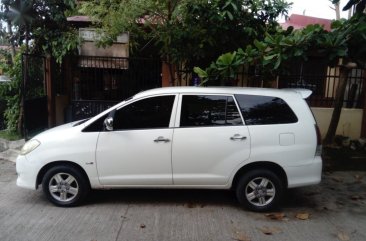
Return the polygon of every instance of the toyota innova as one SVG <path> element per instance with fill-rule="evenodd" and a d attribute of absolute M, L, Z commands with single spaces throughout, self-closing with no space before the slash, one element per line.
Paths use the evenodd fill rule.
<path fill-rule="evenodd" d="M 17 175 L 17 185 L 25 188 L 36 189 L 41 185 L 45 195 L 51 202 L 59 206 L 74 206 L 80 204 L 87 196 L 90 189 L 134 188 L 168 188 L 225 189 L 234 191 L 239 202 L 246 208 L 256 211 L 266 211 L 278 206 L 285 189 L 320 183 L 322 163 L 319 131 L 311 111 L 304 99 L 311 95 L 311 90 L 299 89 L 277 89 L 222 87 L 168 87 L 149 90 L 138 94 L 89 119 L 67 124 L 45 131 L 27 142 L 22 149 L 16 163 Z"/>

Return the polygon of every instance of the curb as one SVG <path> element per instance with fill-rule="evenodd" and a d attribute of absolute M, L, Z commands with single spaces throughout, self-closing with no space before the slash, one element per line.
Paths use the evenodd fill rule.
<path fill-rule="evenodd" d="M 10 141 L 3 139 L 0 138 L 0 159 L 6 160 L 7 161 L 16 162 L 16 159 L 21 149 L 25 142 L 25 140 L 23 139 L 14 141 Z"/>

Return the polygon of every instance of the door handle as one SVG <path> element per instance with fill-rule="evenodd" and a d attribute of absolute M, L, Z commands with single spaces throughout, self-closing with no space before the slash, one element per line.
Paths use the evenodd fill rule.
<path fill-rule="evenodd" d="M 239 134 L 235 134 L 235 135 L 229 138 L 232 140 L 245 140 L 248 138 L 245 136 L 243 136 Z"/>
<path fill-rule="evenodd" d="M 166 143 L 170 141 L 169 139 L 162 137 L 164 136 L 159 136 L 158 138 L 153 141 L 157 143 L 160 142 L 165 142 Z"/>

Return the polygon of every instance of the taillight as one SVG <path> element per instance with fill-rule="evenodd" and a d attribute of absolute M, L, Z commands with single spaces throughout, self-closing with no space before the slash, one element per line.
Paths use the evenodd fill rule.
<path fill-rule="evenodd" d="M 315 156 L 320 156 L 322 153 L 322 146 L 321 141 L 322 143 L 321 136 L 321 135 L 319 127 L 318 128 L 317 124 L 314 125 L 315 127 L 317 139 L 317 145 L 316 149 Z"/>

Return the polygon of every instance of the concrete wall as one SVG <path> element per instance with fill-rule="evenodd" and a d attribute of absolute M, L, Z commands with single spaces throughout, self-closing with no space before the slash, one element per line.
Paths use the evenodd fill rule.
<path fill-rule="evenodd" d="M 340 119 L 337 130 L 337 134 L 350 137 L 350 138 L 355 139 L 359 138 L 361 134 L 361 130 L 363 111 L 362 109 L 351 109 L 343 108 L 342 110 Z M 322 138 L 324 138 L 328 129 L 333 111 L 333 108 L 325 108 L 313 107 L 311 108 L 316 119 L 321 132 Z"/>

